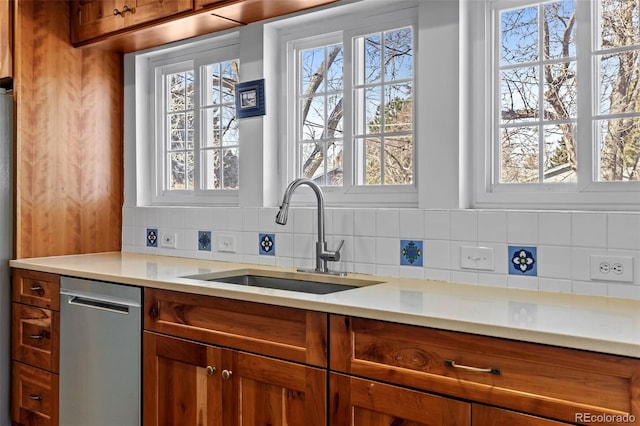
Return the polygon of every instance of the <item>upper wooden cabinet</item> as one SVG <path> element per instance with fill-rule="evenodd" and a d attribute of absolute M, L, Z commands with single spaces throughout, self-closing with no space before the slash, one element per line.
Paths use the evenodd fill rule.
<path fill-rule="evenodd" d="M 77 47 L 88 45 L 98 45 L 105 50 L 126 53 L 163 45 L 172 42 L 224 30 L 322 5 L 331 3 L 338 0 L 150 0 L 72 0 L 72 14 L 71 25 L 72 43 Z"/>
<path fill-rule="evenodd" d="M 79 42 L 95 38 L 134 26 L 176 14 L 185 11 L 192 10 L 192 0 L 74 0 L 72 4 L 72 42 Z"/>
<path fill-rule="evenodd" d="M 12 26 L 13 18 L 13 0 L 7 1 L 0 1 L 0 87 L 4 87 L 4 82 L 11 79 L 13 76 L 13 30 Z"/>

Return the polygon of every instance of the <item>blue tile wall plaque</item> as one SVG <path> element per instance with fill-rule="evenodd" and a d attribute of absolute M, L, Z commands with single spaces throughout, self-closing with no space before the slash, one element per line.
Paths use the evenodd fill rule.
<path fill-rule="evenodd" d="M 235 93 L 236 115 L 238 119 L 256 116 L 265 115 L 266 113 L 265 106 L 264 79 L 238 83 L 235 86 Z"/>

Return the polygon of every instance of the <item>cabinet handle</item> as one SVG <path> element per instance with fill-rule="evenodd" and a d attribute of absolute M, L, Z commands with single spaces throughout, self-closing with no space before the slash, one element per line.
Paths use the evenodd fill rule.
<path fill-rule="evenodd" d="M 125 14 L 128 13 L 133 13 L 133 9 L 129 8 L 128 5 L 124 5 L 121 11 L 117 9 L 117 8 L 113 10 L 113 15 L 116 16 L 120 15 L 124 17 Z"/>
<path fill-rule="evenodd" d="M 29 399 L 37 401 L 41 401 L 42 399 L 42 397 L 38 395 L 30 394 L 29 395 Z"/>
<path fill-rule="evenodd" d="M 227 370 L 223 370 L 222 373 L 222 377 L 225 381 L 226 380 L 230 379 L 232 375 L 232 371 Z"/>
<path fill-rule="evenodd" d="M 43 337 L 45 336 L 41 333 L 39 334 L 37 334 L 33 335 L 33 334 L 29 336 L 31 339 L 35 339 L 37 340 L 45 338 Z"/>
<path fill-rule="evenodd" d="M 216 372 L 216 368 L 211 366 L 207 366 L 206 369 L 206 371 L 207 375 L 211 376 L 212 375 Z"/>
<path fill-rule="evenodd" d="M 43 290 L 43 287 L 39 285 L 35 284 L 30 287 L 31 292 L 32 291 L 34 291 L 39 292 Z"/>
<path fill-rule="evenodd" d="M 472 372 L 484 373 L 488 373 L 497 375 L 501 375 L 501 369 L 495 368 L 481 368 L 463 365 L 456 364 L 455 360 L 445 360 L 444 363 L 445 366 L 459 369 Z"/>

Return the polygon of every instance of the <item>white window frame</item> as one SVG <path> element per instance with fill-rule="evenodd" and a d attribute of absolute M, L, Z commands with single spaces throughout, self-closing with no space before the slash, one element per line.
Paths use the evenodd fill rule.
<path fill-rule="evenodd" d="M 499 100 L 499 82 L 494 81 L 496 61 L 493 52 L 499 48 L 499 41 L 495 38 L 497 24 L 492 8 L 524 7 L 541 1 L 500 0 L 479 2 L 467 0 L 466 8 L 470 28 L 466 41 L 471 66 L 466 70 L 471 86 L 469 94 L 461 94 L 461 103 L 468 102 L 471 131 L 467 132 L 473 154 L 473 208 L 539 208 L 562 209 L 617 210 L 640 210 L 640 182 L 603 182 L 597 180 L 594 160 L 598 155 L 598 147 L 594 141 L 595 135 L 596 104 L 599 91 L 596 86 L 597 64 L 593 50 L 598 36 L 597 21 L 597 3 L 589 0 L 577 0 L 577 33 L 578 80 L 588 83 L 578 83 L 578 99 L 577 154 L 578 164 L 577 183 L 557 184 L 497 184 L 495 141 L 496 122 L 493 116 L 494 107 Z M 588 54 L 589 60 L 581 59 Z"/>
<path fill-rule="evenodd" d="M 418 197 L 419 167 L 418 160 L 419 142 L 418 133 L 418 75 L 418 6 L 412 2 L 400 2 L 396 5 L 380 7 L 369 3 L 369 8 L 362 7 L 353 12 L 337 14 L 329 19 L 293 26 L 281 31 L 280 40 L 281 49 L 285 53 L 281 66 L 284 71 L 281 84 L 287 94 L 282 97 L 280 111 L 284 112 L 281 122 L 285 129 L 286 139 L 280 143 L 280 159 L 281 163 L 279 180 L 282 187 L 297 177 L 296 161 L 297 149 L 296 139 L 297 108 L 292 100 L 296 98 L 297 76 L 297 63 L 296 50 L 326 45 L 338 42 L 343 42 L 344 74 L 344 83 L 343 160 L 345 183 L 352 182 L 354 177 L 353 163 L 352 128 L 354 117 L 352 101 L 353 84 L 352 65 L 352 41 L 354 37 L 405 27 L 412 27 L 413 35 L 413 91 L 413 164 L 414 168 L 413 183 L 409 185 L 365 185 L 323 186 L 326 204 L 336 206 L 371 206 L 418 207 Z M 301 194 L 296 197 L 299 204 L 313 203 L 315 199 L 311 191 L 301 188 Z"/>
<path fill-rule="evenodd" d="M 152 160 L 149 169 L 150 205 L 203 205 L 234 206 L 239 204 L 239 190 L 207 190 L 203 189 L 189 190 L 164 190 L 166 168 L 165 164 L 166 156 L 164 151 L 165 141 L 164 110 L 161 106 L 165 100 L 162 73 L 172 73 L 187 67 L 194 71 L 194 82 L 196 98 L 194 102 L 194 151 L 199 151 L 200 143 L 199 134 L 203 133 L 200 116 L 201 76 L 200 70 L 201 66 L 240 58 L 239 38 L 238 33 L 234 33 L 195 43 L 189 47 L 171 48 L 147 54 L 146 72 L 149 86 L 149 111 L 154 111 L 149 116 L 149 156 Z M 200 172 L 196 166 L 194 181 L 199 186 Z"/>

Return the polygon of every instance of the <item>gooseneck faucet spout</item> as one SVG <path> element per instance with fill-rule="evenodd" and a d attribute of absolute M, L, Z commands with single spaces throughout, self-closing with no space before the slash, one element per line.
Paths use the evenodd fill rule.
<path fill-rule="evenodd" d="M 334 274 L 327 268 L 327 261 L 340 261 L 340 250 L 345 240 L 341 241 L 337 249 L 334 251 L 327 250 L 327 244 L 325 240 L 324 196 L 321 189 L 314 181 L 304 178 L 300 178 L 294 180 L 289 184 L 284 193 L 282 203 L 276 217 L 276 223 L 283 225 L 287 223 L 290 200 L 293 193 L 299 186 L 304 185 L 308 186 L 315 192 L 317 203 L 317 226 L 318 240 L 316 243 L 316 268 L 311 272 L 325 273 Z M 338 275 L 345 275 L 342 273 L 334 273 Z"/>

